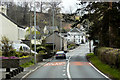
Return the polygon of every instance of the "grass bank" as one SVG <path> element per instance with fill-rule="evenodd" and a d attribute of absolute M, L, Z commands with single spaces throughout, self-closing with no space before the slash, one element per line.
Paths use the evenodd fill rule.
<path fill-rule="evenodd" d="M 120 70 L 119 70 L 108 65 L 100 61 L 100 59 L 97 59 L 99 58 L 92 53 L 89 54 L 87 54 L 87 58 L 88 58 L 90 62 L 91 60 L 91 62 L 95 67 L 96 65 L 96 69 L 97 68 L 102 72 L 107 75 L 107 76 L 116 80 L 120 80 Z"/>

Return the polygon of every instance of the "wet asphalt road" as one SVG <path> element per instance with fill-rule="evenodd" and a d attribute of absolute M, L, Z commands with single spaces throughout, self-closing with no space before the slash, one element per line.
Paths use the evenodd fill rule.
<path fill-rule="evenodd" d="M 40 78 L 38 79 L 43 78 L 50 79 L 50 78 L 54 79 L 52 78 L 56 79 L 60 79 L 69 80 L 66 78 L 72 78 L 72 80 L 85 80 L 83 79 L 88 80 L 107 80 L 109 79 L 104 79 L 106 78 L 99 73 L 90 65 L 85 56 L 88 52 L 89 54 L 89 51 L 88 44 L 84 44 L 75 49 L 71 51 L 66 54 L 67 55 L 67 59 L 54 59 L 50 62 L 45 65 L 29 75 L 27 78 Z M 69 64 L 69 68 L 68 66 Z"/>

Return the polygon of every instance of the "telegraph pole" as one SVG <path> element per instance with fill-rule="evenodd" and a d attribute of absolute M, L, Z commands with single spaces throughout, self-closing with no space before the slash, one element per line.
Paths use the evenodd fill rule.
<path fill-rule="evenodd" d="M 54 41 L 55 43 L 54 38 L 54 1 L 52 5 L 53 9 L 53 54 L 54 52 Z"/>
<path fill-rule="evenodd" d="M 60 19 L 60 33 L 61 35 L 62 25 L 62 19 Z M 60 39 L 60 45 L 62 51 L 62 36 Z"/>
<path fill-rule="evenodd" d="M 30 56 L 31 54 L 31 49 L 32 45 L 31 44 L 31 2 L 30 4 L 30 8 L 29 17 L 29 21 L 30 33 Z"/>
<path fill-rule="evenodd" d="M 89 51 L 91 53 L 91 39 L 89 38 Z M 89 20 L 88 20 L 88 30 L 89 30 L 90 24 Z M 88 14 L 90 18 L 90 10 Z M 90 37 L 90 36 L 89 36 Z"/>
<path fill-rule="evenodd" d="M 36 9 L 35 4 L 35 0 L 34 1 L 34 50 L 36 53 Z M 36 54 L 34 54 L 34 62 L 36 65 Z"/>

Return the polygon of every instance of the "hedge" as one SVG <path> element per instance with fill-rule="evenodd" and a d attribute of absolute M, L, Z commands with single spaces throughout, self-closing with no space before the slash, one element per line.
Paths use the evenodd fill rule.
<path fill-rule="evenodd" d="M 98 47 L 100 48 L 95 48 L 95 51 L 94 51 L 96 55 L 97 55 L 99 59 L 105 63 L 110 65 L 111 67 L 115 67 L 120 69 L 120 49 L 117 49 L 105 47 Z"/>

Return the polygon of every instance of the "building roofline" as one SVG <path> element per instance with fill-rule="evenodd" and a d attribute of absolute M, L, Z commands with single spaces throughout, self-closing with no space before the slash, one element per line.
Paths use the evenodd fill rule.
<path fill-rule="evenodd" d="M 77 28 L 76 27 L 72 28 L 69 32 L 70 32 L 74 29 L 75 29 L 79 32 L 81 31 Z"/>
<path fill-rule="evenodd" d="M 20 28 L 21 28 L 25 29 L 26 28 L 20 25 L 12 19 L 4 14 L 5 13 L 0 12 L 1 15 L 8 19 L 15 24 Z"/>
<path fill-rule="evenodd" d="M 65 39 L 59 35 L 60 34 L 54 33 L 55 34 L 59 37 L 63 39 Z M 52 33 L 45 38 L 47 38 L 51 36 L 52 35 L 54 34 Z"/>

